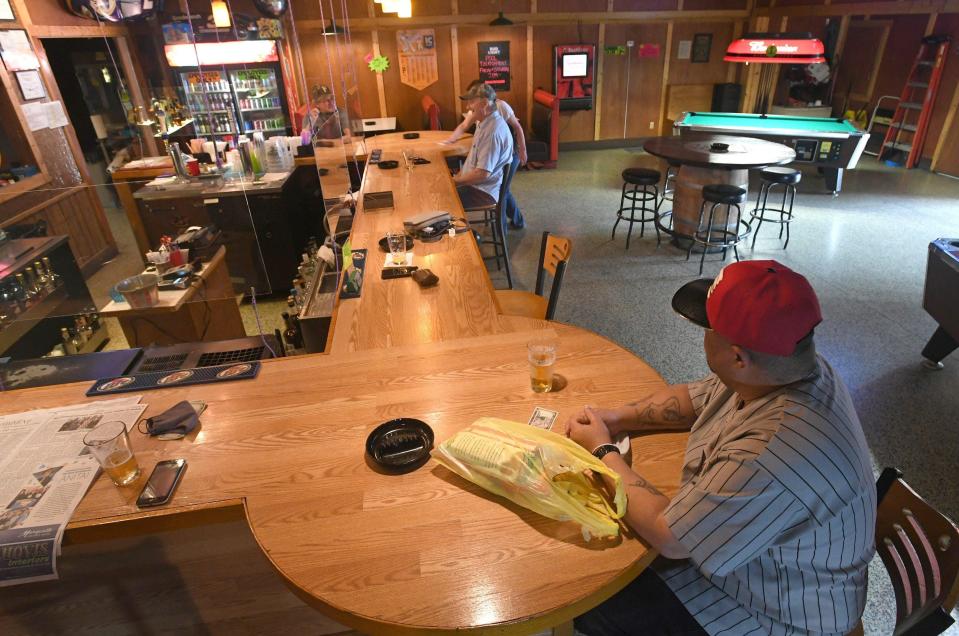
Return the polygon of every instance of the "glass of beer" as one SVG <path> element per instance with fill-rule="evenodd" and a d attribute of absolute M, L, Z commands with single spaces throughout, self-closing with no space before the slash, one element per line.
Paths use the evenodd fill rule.
<path fill-rule="evenodd" d="M 407 239 L 404 230 L 394 230 L 387 233 L 387 241 L 391 257 L 391 264 L 395 266 L 401 266 L 406 265 L 407 257 L 406 243 Z"/>
<path fill-rule="evenodd" d="M 128 435 L 124 423 L 119 421 L 105 421 L 98 424 L 84 436 L 83 442 L 98 461 L 111 480 L 118 486 L 125 486 L 135 481 L 139 476 L 141 472 L 134 453 L 131 447 Z"/>
<path fill-rule="evenodd" d="M 556 358 L 557 343 L 555 339 L 547 337 L 540 337 L 528 342 L 528 354 L 531 388 L 535 393 L 543 393 L 551 391 L 553 384 L 554 365 Z"/>

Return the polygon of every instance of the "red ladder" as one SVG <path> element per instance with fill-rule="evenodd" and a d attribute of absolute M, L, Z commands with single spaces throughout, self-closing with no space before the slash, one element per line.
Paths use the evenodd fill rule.
<path fill-rule="evenodd" d="M 949 36 L 932 36 L 924 37 L 911 70 L 899 102 L 885 136 L 878 158 L 883 161 L 893 150 L 907 153 L 906 168 L 912 168 L 918 165 L 925 137 L 938 90 L 943 69 L 950 42 Z M 910 115 L 918 113 L 918 118 L 910 119 Z"/>

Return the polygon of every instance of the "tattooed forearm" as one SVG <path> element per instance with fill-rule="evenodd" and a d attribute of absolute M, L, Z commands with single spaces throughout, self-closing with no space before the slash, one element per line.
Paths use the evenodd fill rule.
<path fill-rule="evenodd" d="M 653 424 L 666 423 L 673 423 L 683 421 L 684 417 L 681 411 L 679 400 L 675 397 L 671 397 L 663 402 L 659 403 L 650 402 L 644 406 L 640 404 L 635 404 L 636 410 L 640 421 Z"/>
<path fill-rule="evenodd" d="M 628 484 L 628 487 L 634 487 L 643 489 L 649 492 L 654 495 L 663 496 L 661 492 L 641 476 L 637 475 L 635 480 Z"/>

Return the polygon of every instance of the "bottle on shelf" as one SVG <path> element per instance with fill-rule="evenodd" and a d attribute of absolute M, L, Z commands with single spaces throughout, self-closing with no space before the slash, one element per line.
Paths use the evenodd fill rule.
<path fill-rule="evenodd" d="M 42 262 L 47 276 L 51 286 L 51 290 L 57 287 L 60 283 L 61 276 L 55 272 L 52 267 L 50 261 L 49 257 L 43 257 Z"/>
<path fill-rule="evenodd" d="M 23 273 L 19 273 L 15 276 L 18 292 L 17 297 L 24 309 L 32 305 L 36 298 L 35 294 L 29 289 L 27 281 L 26 281 Z"/>
<path fill-rule="evenodd" d="M 76 354 L 78 350 L 70 333 L 68 327 L 62 327 L 60 331 L 63 345 L 66 354 L 71 355 Z"/>

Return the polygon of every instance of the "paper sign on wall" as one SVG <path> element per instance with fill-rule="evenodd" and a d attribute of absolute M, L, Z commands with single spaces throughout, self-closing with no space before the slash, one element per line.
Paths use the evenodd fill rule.
<path fill-rule="evenodd" d="M 510 41 L 498 41 L 496 42 L 478 42 L 478 61 L 479 79 L 493 87 L 497 91 L 509 91 L 511 87 L 510 80 Z"/>
<path fill-rule="evenodd" d="M 0 20 L 15 20 L 15 16 L 13 12 L 10 4 L 10 0 L 0 0 Z"/>
<path fill-rule="evenodd" d="M 39 68 L 39 61 L 34 52 L 26 32 L 22 30 L 0 30 L 0 55 L 8 71 L 30 70 Z"/>
<path fill-rule="evenodd" d="M 688 60 L 691 56 L 692 44 L 692 40 L 680 40 L 678 46 L 677 55 L 677 59 L 684 60 Z"/>
<path fill-rule="evenodd" d="M 435 29 L 418 29 L 416 30 L 398 30 L 396 34 L 401 82 L 416 89 L 421 90 L 438 81 L 438 68 L 435 44 Z"/>
<path fill-rule="evenodd" d="M 660 45 L 655 43 L 641 43 L 638 48 L 638 56 L 641 58 L 655 58 L 660 56 Z"/>
<path fill-rule="evenodd" d="M 50 128 L 57 128 L 67 126 L 69 122 L 60 100 L 42 103 L 31 103 L 22 105 L 22 110 L 30 130 L 35 131 Z"/>

